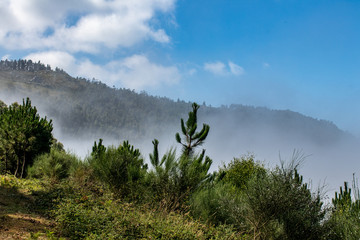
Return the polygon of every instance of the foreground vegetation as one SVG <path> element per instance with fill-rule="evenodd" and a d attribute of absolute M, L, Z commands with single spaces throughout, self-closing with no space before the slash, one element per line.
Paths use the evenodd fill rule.
<path fill-rule="evenodd" d="M 52 123 L 45 118 L 40 118 L 28 99 L 22 105 L 14 104 L 9 107 L 0 103 L 0 169 L 2 174 L 0 180 L 0 237 L 14 237 L 33 239 L 55 239 L 59 238 L 72 239 L 267 239 L 360 239 L 360 204 L 358 188 L 354 179 L 354 195 L 346 183 L 336 195 L 329 206 L 324 205 L 321 191 L 312 192 L 298 171 L 298 164 L 302 157 L 300 153 L 294 152 L 293 159 L 273 169 L 267 169 L 251 155 L 236 158 L 213 173 L 209 172 L 212 161 L 205 151 L 196 150 L 204 143 L 211 127 L 205 123 L 199 131 L 197 117 L 198 105 L 194 103 L 186 121 L 181 119 L 181 132 L 174 135 L 182 150 L 178 153 L 173 148 L 161 156 L 158 149 L 159 141 L 155 139 L 153 143 L 154 148 L 150 156 L 150 165 L 146 164 L 139 150 L 126 141 L 118 146 L 105 146 L 101 139 L 95 142 L 90 156 L 83 160 L 63 150 L 62 144 L 57 142 L 51 137 Z M 10 220 L 15 218 L 32 223 L 23 227 L 26 231 L 16 232 Z M 23 126 L 22 131 L 17 131 L 18 126 Z"/>

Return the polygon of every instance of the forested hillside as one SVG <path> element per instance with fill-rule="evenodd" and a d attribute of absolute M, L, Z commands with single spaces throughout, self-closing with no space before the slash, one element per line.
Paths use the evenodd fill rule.
<path fill-rule="evenodd" d="M 180 100 L 174 101 L 167 98 L 150 96 L 146 92 L 138 93 L 129 89 L 118 89 L 112 88 L 94 79 L 73 78 L 60 69 L 51 70 L 51 66 L 24 60 L 12 61 L 0 61 L 0 99 L 8 103 L 28 97 L 60 127 L 62 134 L 69 136 L 111 137 L 115 139 L 129 139 L 134 140 L 146 137 L 158 137 L 179 125 L 178 119 L 184 116 L 191 104 Z M 228 134 L 242 136 L 250 134 L 254 137 L 258 131 L 263 132 L 262 137 L 273 139 L 274 136 L 268 136 L 269 130 L 280 141 L 301 141 L 305 140 L 318 144 L 330 144 L 349 136 L 328 121 L 314 119 L 288 110 L 271 110 L 266 108 L 238 105 L 225 106 L 218 108 L 207 106 L 203 104 L 199 113 L 199 117 L 209 119 L 209 124 L 218 126 L 213 136 L 224 137 Z"/>

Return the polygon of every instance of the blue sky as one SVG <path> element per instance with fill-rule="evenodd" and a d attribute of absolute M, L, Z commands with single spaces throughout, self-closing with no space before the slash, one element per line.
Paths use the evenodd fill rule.
<path fill-rule="evenodd" d="M 360 136 L 360 1 L 266 0 L 176 0 L 77 0 L 48 1 L 36 0 L 11 0 L 0 2 L 0 57 L 12 59 L 25 58 L 41 61 L 62 68 L 71 75 L 98 79 L 110 86 L 123 87 L 147 92 L 152 95 L 165 96 L 175 100 L 195 101 L 214 106 L 237 104 L 264 106 L 274 109 L 290 109 L 316 118 L 330 120 L 341 128 Z"/>

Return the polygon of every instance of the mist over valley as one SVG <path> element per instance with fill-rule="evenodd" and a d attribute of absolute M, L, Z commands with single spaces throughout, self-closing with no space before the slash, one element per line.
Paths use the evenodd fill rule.
<path fill-rule="evenodd" d="M 111 88 L 99 81 L 72 77 L 62 70 L 57 68 L 53 70 L 40 64 L 42 68 L 34 69 L 35 63 L 21 60 L 9 63 L 1 62 L 0 67 L 0 99 L 6 103 L 21 102 L 23 98 L 29 97 L 42 116 L 46 116 L 54 121 L 54 136 L 69 150 L 84 158 L 90 153 L 93 143 L 100 138 L 104 139 L 104 145 L 117 145 L 127 140 L 137 148 L 148 161 L 148 156 L 153 147 L 151 141 L 156 138 L 160 142 L 159 146 L 160 154 L 164 154 L 170 147 L 176 147 L 180 152 L 181 146 L 175 142 L 175 133 L 180 131 L 180 119 L 186 117 L 191 108 L 191 102 L 175 101 L 165 97 L 151 96 L 144 92 L 139 93 L 129 89 L 122 89 Z M 207 155 L 213 160 L 212 171 L 217 170 L 219 166 L 229 163 L 234 157 L 240 157 L 245 154 L 254 154 L 257 160 L 262 162 L 266 166 L 273 167 L 280 163 L 280 158 L 289 162 L 294 151 L 300 151 L 306 157 L 300 169 L 306 181 L 311 181 L 314 188 L 326 184 L 325 190 L 332 193 L 346 181 L 351 181 L 353 174 L 358 175 L 357 163 L 360 155 L 359 140 L 351 134 L 340 129 L 330 121 L 317 119 L 289 110 L 274 110 L 263 107 L 258 107 L 235 104 L 229 106 L 213 107 L 202 103 L 199 110 L 199 128 L 203 123 L 210 124 L 210 132 L 205 144 L 198 149 L 205 148 Z"/>

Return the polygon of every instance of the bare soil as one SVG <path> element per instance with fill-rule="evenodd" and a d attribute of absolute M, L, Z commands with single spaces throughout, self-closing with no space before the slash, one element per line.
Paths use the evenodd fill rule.
<path fill-rule="evenodd" d="M 0 239 L 30 239 L 31 233 L 35 234 L 38 233 L 46 233 L 47 229 L 49 232 L 53 226 L 52 222 L 44 217 L 36 213 L 33 209 L 33 200 L 32 196 L 28 193 L 20 191 L 16 189 L 3 187 L 0 186 Z M 41 240 L 41 237 L 37 238 Z"/>

